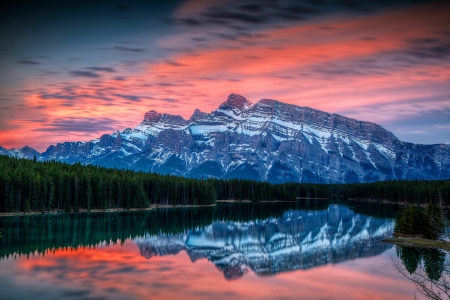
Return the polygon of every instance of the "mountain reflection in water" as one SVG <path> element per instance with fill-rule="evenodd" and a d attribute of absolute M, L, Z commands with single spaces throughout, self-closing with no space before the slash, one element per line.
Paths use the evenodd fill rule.
<path fill-rule="evenodd" d="M 241 222 L 225 221 L 214 221 L 211 225 L 198 229 L 188 230 L 178 234 L 161 234 L 155 235 L 147 234 L 134 240 L 139 247 L 141 255 L 149 259 L 155 256 L 175 255 L 184 250 L 189 256 L 192 262 L 205 258 L 212 262 L 217 268 L 223 272 L 225 278 L 229 280 L 240 278 L 250 269 L 258 275 L 270 275 L 287 271 L 312 268 L 330 263 L 336 263 L 361 257 L 368 257 L 380 254 L 393 246 L 379 241 L 390 236 L 393 229 L 393 220 L 377 218 L 356 214 L 347 207 L 338 205 L 331 205 L 325 210 L 291 210 L 283 213 L 281 217 Z"/>
<path fill-rule="evenodd" d="M 83 213 L 21 216 L 0 218 L 0 226 L 3 236 L 0 240 L 0 298 L 11 299 L 186 299 L 326 299 L 411 299 L 416 287 L 393 268 L 393 261 L 401 264 L 393 246 L 381 243 L 380 239 L 389 236 L 392 230 L 394 210 L 387 206 L 350 208 L 346 206 L 312 202 L 308 203 L 230 203 L 209 207 L 102 213 Z"/>

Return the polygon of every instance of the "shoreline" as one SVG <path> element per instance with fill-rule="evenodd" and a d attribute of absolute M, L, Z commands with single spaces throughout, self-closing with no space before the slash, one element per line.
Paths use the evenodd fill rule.
<path fill-rule="evenodd" d="M 97 209 L 92 209 L 89 211 L 86 209 L 81 209 L 77 212 L 73 211 L 67 212 L 62 211 L 64 210 L 55 210 L 40 212 L 42 211 L 16 212 L 12 212 L 0 213 L 0 217 L 22 216 L 35 215 L 52 215 L 59 214 L 82 213 L 97 213 L 102 212 L 106 213 L 113 212 L 136 211 L 144 211 L 156 209 L 167 208 L 182 208 L 205 207 L 212 207 L 217 205 L 217 203 L 276 203 L 298 203 L 298 200 L 293 201 L 279 200 L 270 200 L 252 201 L 247 199 L 239 200 L 235 200 L 231 199 L 229 200 L 216 200 L 216 203 L 207 205 L 169 205 L 153 204 L 146 208 L 132 208 L 128 209 L 124 208 Z M 323 198 L 308 198 L 311 200 L 320 200 Z"/>
<path fill-rule="evenodd" d="M 20 212 L 16 212 L 0 213 L 0 217 L 22 216 L 35 215 L 53 215 L 60 214 L 83 213 L 97 213 L 102 212 L 106 213 L 115 212 L 141 211 L 147 211 L 155 209 L 168 208 L 182 208 L 205 207 L 211 207 L 216 206 L 216 204 L 204 205 L 164 205 L 156 204 L 151 206 L 147 208 L 132 208 L 128 209 L 124 208 L 99 209 L 92 209 L 89 211 L 86 209 L 81 209 L 77 212 L 73 211 L 67 212 L 62 211 L 64 210 L 56 210 L 40 212 L 41 211 Z"/>
<path fill-rule="evenodd" d="M 397 205 L 402 206 L 417 205 L 416 203 L 402 202 L 395 202 L 387 200 L 379 199 L 364 199 L 352 198 L 348 198 L 347 201 L 361 203 L 366 203 L 385 204 Z M 420 207 L 425 208 L 426 208 L 428 204 L 418 204 Z M 450 205 L 443 205 L 444 208 L 450 208 Z"/>
<path fill-rule="evenodd" d="M 382 242 L 387 243 L 403 246 L 412 247 L 424 248 L 437 249 L 441 249 L 446 251 L 450 251 L 450 243 L 441 241 L 433 240 L 418 238 L 412 238 L 400 237 L 398 238 L 390 238 L 382 240 Z"/>
<path fill-rule="evenodd" d="M 246 199 L 238 200 L 232 200 L 234 199 L 226 200 L 216 200 L 216 202 L 221 203 L 299 203 L 299 201 L 297 200 L 328 200 L 328 198 L 299 198 L 301 199 L 294 200 L 266 200 L 254 201 Z"/>

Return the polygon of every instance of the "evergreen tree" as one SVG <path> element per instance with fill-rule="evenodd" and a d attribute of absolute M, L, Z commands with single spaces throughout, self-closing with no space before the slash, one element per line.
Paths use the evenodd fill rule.
<path fill-rule="evenodd" d="M 435 204 L 429 203 L 425 211 L 426 225 L 424 229 L 424 236 L 429 239 L 439 239 L 440 235 L 444 233 L 445 227 L 442 209 Z"/>

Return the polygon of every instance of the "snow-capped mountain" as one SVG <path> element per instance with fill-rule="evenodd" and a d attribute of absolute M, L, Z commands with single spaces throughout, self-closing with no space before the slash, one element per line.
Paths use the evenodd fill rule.
<path fill-rule="evenodd" d="M 39 160 L 56 160 L 71 163 L 78 162 L 98 165 L 201 178 L 244 178 L 275 183 L 290 182 L 319 182 L 328 183 L 365 182 L 394 179 L 450 179 L 450 144 L 420 145 L 400 141 L 393 134 L 377 124 L 357 120 L 309 108 L 283 103 L 275 100 L 263 99 L 253 104 L 242 96 L 233 93 L 217 109 L 208 114 L 197 109 L 188 121 L 177 115 L 162 114 L 152 110 L 146 113 L 144 119 L 138 126 L 103 135 L 99 138 L 88 142 L 66 142 L 51 146 L 41 154 L 30 151 L 0 149 L 0 154 L 32 158 L 35 154 Z"/>
<path fill-rule="evenodd" d="M 282 217 L 277 219 L 258 220 L 247 222 L 217 221 L 202 229 L 191 230 L 180 234 L 172 235 L 148 235 L 134 240 L 139 247 L 141 255 L 149 259 L 155 256 L 175 255 L 185 250 L 193 262 L 199 259 L 205 258 L 212 262 L 224 275 L 228 279 L 235 279 L 240 277 L 250 269 L 258 275 L 269 275 L 291 270 L 306 269 L 356 258 L 375 256 L 393 246 L 379 241 L 392 235 L 393 223 L 392 219 L 382 219 L 356 214 L 346 207 L 337 205 L 330 205 L 327 210 L 319 211 L 289 211 L 284 213 Z"/>
<path fill-rule="evenodd" d="M 0 146 L 0 155 L 4 155 L 11 156 L 19 158 L 33 159 L 34 157 L 38 158 L 42 155 L 39 152 L 32 148 L 27 146 L 24 147 L 19 149 L 9 149 L 9 150 L 5 148 Z"/>

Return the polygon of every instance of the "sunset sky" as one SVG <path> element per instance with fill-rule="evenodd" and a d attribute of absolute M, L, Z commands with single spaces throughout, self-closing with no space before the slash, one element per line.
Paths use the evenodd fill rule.
<path fill-rule="evenodd" d="M 374 5 L 371 1 L 331 0 L 279 1 L 244 0 L 130 1 L 8 1 L 0 1 L 0 145 L 7 148 L 30 146 L 41 152 L 56 142 L 90 140 L 103 134 L 138 125 L 146 112 L 153 109 L 162 113 L 179 114 L 188 119 L 197 107 L 206 113 L 214 110 L 232 93 L 239 93 L 254 103 L 262 98 L 270 98 L 380 124 L 404 141 L 427 144 L 450 142 L 450 1 L 379 1 Z"/>

